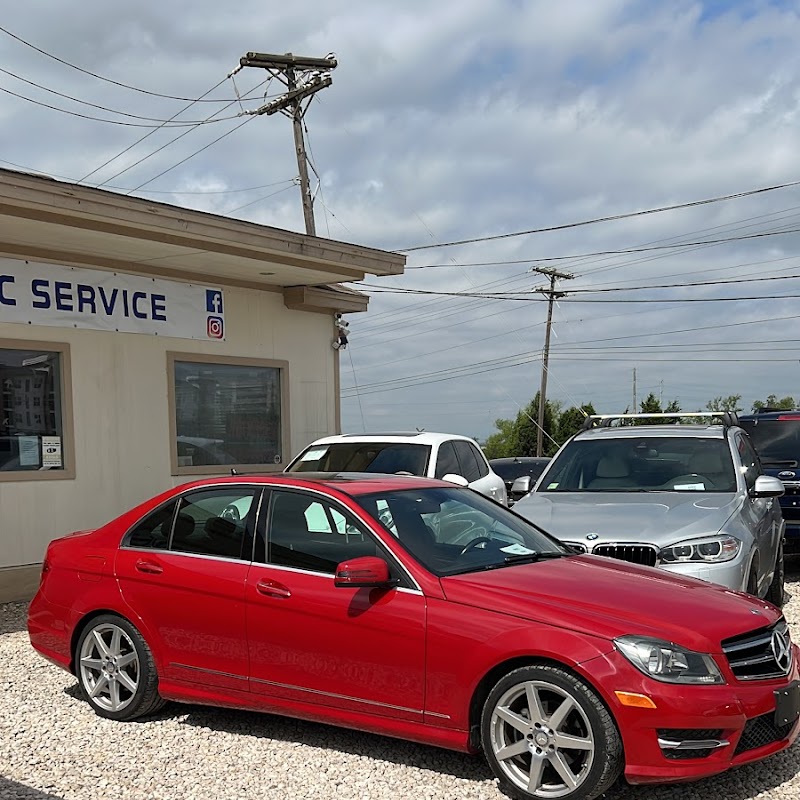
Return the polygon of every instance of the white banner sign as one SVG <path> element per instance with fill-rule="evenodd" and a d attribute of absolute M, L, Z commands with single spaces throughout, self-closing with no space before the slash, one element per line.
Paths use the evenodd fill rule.
<path fill-rule="evenodd" d="M 223 340 L 225 336 L 223 293 L 221 289 L 133 275 L 0 258 L 0 322 L 6 322 L 147 334 L 190 339 Z"/>

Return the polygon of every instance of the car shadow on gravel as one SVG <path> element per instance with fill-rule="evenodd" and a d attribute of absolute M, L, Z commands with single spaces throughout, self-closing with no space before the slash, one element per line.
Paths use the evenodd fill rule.
<path fill-rule="evenodd" d="M 173 714 L 187 713 L 181 724 L 227 733 L 339 751 L 344 753 L 427 770 L 468 780 L 485 781 L 494 779 L 492 773 L 483 758 L 374 734 L 312 722 L 262 713 L 243 711 L 231 711 L 200 706 L 184 706 L 170 704 L 169 709 Z"/>
<path fill-rule="evenodd" d="M 756 797 L 789 797 L 797 790 L 775 793 L 777 789 L 797 776 L 800 765 L 800 740 L 788 750 L 770 757 L 764 761 L 737 768 L 713 777 L 689 783 L 649 786 L 631 786 L 621 781 L 603 795 L 604 800 L 673 800 L 677 797 L 686 798 L 724 798 L 728 800 L 749 800 Z"/>
<path fill-rule="evenodd" d="M 60 795 L 56 795 L 33 788 L 7 778 L 0 776 L 0 798 L 7 798 L 10 800 L 64 800 Z"/>
<path fill-rule="evenodd" d="M 20 632 L 26 630 L 27 620 L 27 603 L 7 603 L 5 604 L 0 604 L 0 635 Z"/>

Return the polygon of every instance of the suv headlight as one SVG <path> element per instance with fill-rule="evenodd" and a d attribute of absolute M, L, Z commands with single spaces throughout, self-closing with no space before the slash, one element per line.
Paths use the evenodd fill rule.
<path fill-rule="evenodd" d="M 741 542 L 733 536 L 725 535 L 717 535 L 698 539 L 688 540 L 660 549 L 660 559 L 665 563 L 701 562 L 712 563 L 718 563 L 733 560 L 738 554 L 741 548 Z"/>
<path fill-rule="evenodd" d="M 630 663 L 646 675 L 660 681 L 679 684 L 718 684 L 725 682 L 712 656 L 688 650 L 668 642 L 647 637 L 633 636 L 624 636 L 614 640 L 615 645 Z"/>

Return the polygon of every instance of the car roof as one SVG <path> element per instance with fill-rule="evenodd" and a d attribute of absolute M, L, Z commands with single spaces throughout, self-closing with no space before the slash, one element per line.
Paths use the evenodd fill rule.
<path fill-rule="evenodd" d="M 490 465 L 502 465 L 518 463 L 521 464 L 532 464 L 545 463 L 551 461 L 550 457 L 526 457 L 502 457 L 489 460 Z"/>
<path fill-rule="evenodd" d="M 766 411 L 745 415 L 739 415 L 739 420 L 749 422 L 755 421 L 755 422 L 767 420 L 772 421 L 778 420 L 783 421 L 800 421 L 800 410 L 796 409 L 787 409 L 783 410 L 776 410 Z"/>
<path fill-rule="evenodd" d="M 175 488 L 178 492 L 187 490 L 226 484 L 235 484 L 266 485 L 283 488 L 313 489 L 318 488 L 334 489 L 348 495 L 355 496 L 377 492 L 409 490 L 425 488 L 462 488 L 455 484 L 431 478 L 377 473 L 335 472 L 301 472 L 303 473 L 241 474 L 206 478 L 181 485 Z"/>
<path fill-rule="evenodd" d="M 724 439 L 726 428 L 720 425 L 690 425 L 667 424 L 663 425 L 620 426 L 616 427 L 601 427 L 579 432 L 574 438 L 582 440 L 601 439 L 631 439 L 652 437 L 675 438 L 695 438 Z"/>
<path fill-rule="evenodd" d="M 364 434 L 353 433 L 334 435 L 321 438 L 314 441 L 309 446 L 347 442 L 381 443 L 392 442 L 403 442 L 426 445 L 438 445 L 449 440 L 462 440 L 473 442 L 470 438 L 462 435 L 427 431 L 414 431 L 410 432 L 383 432 Z"/>

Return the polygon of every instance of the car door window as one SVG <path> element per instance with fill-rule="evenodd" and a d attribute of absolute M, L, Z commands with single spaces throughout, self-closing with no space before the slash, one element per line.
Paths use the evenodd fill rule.
<path fill-rule="evenodd" d="M 435 477 L 440 479 L 449 474 L 454 474 L 461 475 L 460 467 L 452 441 L 445 441 L 439 448 L 435 473 Z"/>
<path fill-rule="evenodd" d="M 191 492 L 181 498 L 173 527 L 170 549 L 176 552 L 232 558 L 242 558 L 245 540 L 251 541 L 253 523 L 255 515 L 255 502 L 256 492 L 254 488 L 227 487 Z"/>
<path fill-rule="evenodd" d="M 296 492 L 275 491 L 270 504 L 268 531 L 268 563 L 329 574 L 334 574 L 337 564 L 357 557 L 382 555 L 375 540 L 357 524 L 355 520 L 339 508 L 316 497 Z"/>
<path fill-rule="evenodd" d="M 756 478 L 762 473 L 760 462 L 756 452 L 748 440 L 743 436 L 738 436 L 737 447 L 747 487 L 750 489 L 754 488 Z"/>
<path fill-rule="evenodd" d="M 489 473 L 490 469 L 486 458 L 482 452 L 476 448 L 475 444 L 467 443 L 472 451 L 476 461 L 480 478 L 486 477 Z"/>
<path fill-rule="evenodd" d="M 465 441 L 455 441 L 453 444 L 461 469 L 459 473 L 470 483 L 480 479 L 481 475 L 473 449 L 470 443 Z"/>
<path fill-rule="evenodd" d="M 172 524 L 178 500 L 174 500 L 156 509 L 134 526 L 126 537 L 124 544 L 129 547 L 155 549 L 167 549 L 169 542 Z"/>

